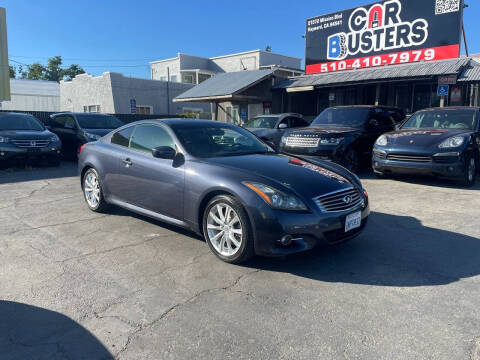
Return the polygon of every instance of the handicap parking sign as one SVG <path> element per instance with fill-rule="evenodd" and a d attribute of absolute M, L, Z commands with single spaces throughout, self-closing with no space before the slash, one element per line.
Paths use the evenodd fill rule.
<path fill-rule="evenodd" d="M 437 91 L 437 95 L 440 96 L 448 96 L 449 92 L 449 85 L 439 85 Z"/>

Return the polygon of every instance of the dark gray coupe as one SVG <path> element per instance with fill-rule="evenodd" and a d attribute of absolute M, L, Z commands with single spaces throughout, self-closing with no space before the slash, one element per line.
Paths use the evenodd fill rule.
<path fill-rule="evenodd" d="M 94 211 L 102 211 L 111 203 L 146 216 L 189 229 L 203 235 L 212 251 L 222 260 L 232 263 L 242 262 L 254 255 L 283 255 L 307 250 L 324 241 L 333 244 L 353 238 L 364 228 L 369 214 L 368 196 L 356 176 L 335 164 L 319 162 L 312 163 L 303 159 L 279 154 L 246 130 L 236 126 L 215 121 L 169 119 L 165 120 L 147 120 L 127 125 L 94 142 L 83 145 L 79 158 L 82 190 L 88 207 Z"/>

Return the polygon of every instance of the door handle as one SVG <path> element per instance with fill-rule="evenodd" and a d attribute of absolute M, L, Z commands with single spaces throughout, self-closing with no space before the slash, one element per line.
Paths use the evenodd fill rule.
<path fill-rule="evenodd" d="M 132 161 L 128 158 L 124 160 L 123 159 L 123 163 L 124 163 L 126 167 L 129 167 L 133 165 Z"/>

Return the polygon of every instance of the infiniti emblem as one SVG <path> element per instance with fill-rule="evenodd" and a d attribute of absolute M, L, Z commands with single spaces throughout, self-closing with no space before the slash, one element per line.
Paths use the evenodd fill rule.
<path fill-rule="evenodd" d="M 352 201 L 352 197 L 348 195 L 343 198 L 343 202 L 346 204 L 350 204 Z"/>
<path fill-rule="evenodd" d="M 36 146 L 36 142 L 34 141 L 30 141 L 30 145 L 32 146 Z"/>
<path fill-rule="evenodd" d="M 414 140 L 410 140 L 410 144 L 413 144 L 414 142 Z"/>

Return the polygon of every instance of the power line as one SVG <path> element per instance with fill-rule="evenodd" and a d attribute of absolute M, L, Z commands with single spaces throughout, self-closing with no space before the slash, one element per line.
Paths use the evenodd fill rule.
<path fill-rule="evenodd" d="M 135 65 L 108 65 L 110 64 L 100 65 L 96 64 L 94 65 L 80 65 L 81 67 L 88 68 L 128 68 L 143 67 L 147 67 L 151 66 L 149 64 Z M 9 58 L 9 61 L 25 66 L 30 66 L 33 64 L 28 64 L 17 61 Z"/>

